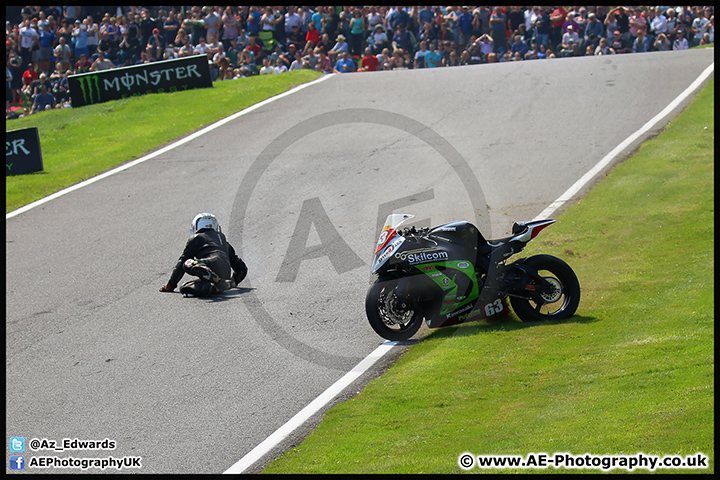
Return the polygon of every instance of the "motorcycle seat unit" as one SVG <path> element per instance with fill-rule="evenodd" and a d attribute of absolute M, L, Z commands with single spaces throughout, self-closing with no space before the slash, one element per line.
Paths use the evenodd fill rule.
<path fill-rule="evenodd" d="M 489 241 L 490 246 L 494 248 L 501 246 L 512 241 L 518 241 L 523 243 L 527 243 L 546 227 L 555 222 L 555 219 L 544 220 L 525 222 L 515 222 L 512 227 L 512 234 L 511 236 Z"/>

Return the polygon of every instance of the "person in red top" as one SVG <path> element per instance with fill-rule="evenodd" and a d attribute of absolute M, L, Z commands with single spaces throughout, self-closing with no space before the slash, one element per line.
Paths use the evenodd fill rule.
<path fill-rule="evenodd" d="M 30 62 L 27 67 L 29 67 L 22 73 L 22 86 L 20 90 L 20 95 L 24 102 L 31 102 L 33 94 L 34 83 L 38 78 L 38 73 L 34 70 L 32 62 Z"/>
<path fill-rule="evenodd" d="M 76 74 L 89 72 L 92 64 L 83 52 L 79 57 L 76 63 L 75 63 L 73 72 Z"/>
<path fill-rule="evenodd" d="M 308 31 L 306 35 L 306 42 L 313 42 L 313 46 L 317 46 L 320 40 L 319 32 L 316 27 L 314 22 L 310 22 L 308 25 Z"/>
<path fill-rule="evenodd" d="M 565 21 L 567 15 L 567 11 L 561 6 L 552 12 L 550 16 L 551 24 L 550 35 L 550 39 L 552 43 L 553 48 L 557 50 L 561 43 L 562 39 L 562 27 Z"/>
<path fill-rule="evenodd" d="M 248 44 L 245 49 L 250 51 L 253 55 L 254 63 L 258 64 L 262 55 L 262 49 L 259 44 L 256 43 L 256 36 L 252 33 L 248 38 Z"/>
<path fill-rule="evenodd" d="M 23 72 L 22 78 L 23 86 L 29 85 L 38 78 L 38 74 L 33 67 L 32 61 L 27 66 L 27 70 Z"/>
<path fill-rule="evenodd" d="M 372 54 L 372 50 L 370 47 L 366 47 L 365 52 L 365 56 L 361 59 L 359 71 L 377 71 L 379 65 L 379 61 L 376 56 Z"/>

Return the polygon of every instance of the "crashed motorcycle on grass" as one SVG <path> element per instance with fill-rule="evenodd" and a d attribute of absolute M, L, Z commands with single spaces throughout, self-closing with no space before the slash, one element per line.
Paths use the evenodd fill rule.
<path fill-rule="evenodd" d="M 400 225 L 415 216 L 410 214 L 390 214 L 387 219 L 377 244 L 372 269 L 377 278 L 368 291 L 365 304 L 367 317 L 374 331 L 386 340 L 397 341 L 409 339 L 417 332 L 424 319 L 430 329 L 489 317 L 509 311 L 504 299 L 508 298 L 516 315 L 523 321 L 556 320 L 567 319 L 576 313 L 580 298 L 580 287 L 576 274 L 563 260 L 549 255 L 538 255 L 507 262 L 511 256 L 518 253 L 545 228 L 556 221 L 552 219 L 514 223 L 511 237 L 487 241 L 473 224 L 465 221 L 452 222 L 432 228 L 400 230 Z"/>

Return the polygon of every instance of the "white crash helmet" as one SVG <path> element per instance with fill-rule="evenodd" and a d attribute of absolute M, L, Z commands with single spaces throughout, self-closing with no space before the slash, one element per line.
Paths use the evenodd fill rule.
<path fill-rule="evenodd" d="M 191 225 L 191 233 L 196 234 L 200 230 L 209 228 L 219 232 L 220 228 L 219 224 L 216 218 L 213 214 L 209 213 L 198 213 L 193 219 Z"/>

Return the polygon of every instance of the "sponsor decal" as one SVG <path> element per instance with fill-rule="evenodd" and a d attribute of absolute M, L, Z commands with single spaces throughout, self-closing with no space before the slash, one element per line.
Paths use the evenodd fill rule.
<path fill-rule="evenodd" d="M 400 237 L 392 241 L 382 253 L 378 258 L 377 263 L 379 265 L 383 264 L 392 253 L 392 252 L 396 250 L 399 245 L 403 243 L 404 238 Z"/>
<path fill-rule="evenodd" d="M 472 309 L 473 305 L 469 304 L 461 309 L 446 315 L 446 319 L 450 319 L 456 315 L 461 314 L 468 311 L 468 310 Z"/>
<path fill-rule="evenodd" d="M 380 264 L 384 263 L 384 262 L 388 257 L 392 251 L 392 248 L 390 247 L 378 257 L 377 263 Z"/>
<path fill-rule="evenodd" d="M 409 251 L 396 253 L 395 257 L 402 261 L 406 260 L 412 265 L 421 264 L 436 261 L 448 260 L 448 253 L 444 251 L 440 251 L 429 249 L 418 249 Z"/>
<path fill-rule="evenodd" d="M 43 170 L 43 165 L 40 141 L 37 127 L 27 128 L 6 132 L 6 176 L 13 175 L 24 174 Z"/>
<path fill-rule="evenodd" d="M 115 68 L 113 69 L 68 76 L 68 81 L 73 107 L 78 107 L 150 93 L 162 93 L 199 88 L 212 87 L 212 83 L 206 55 L 198 55 L 192 57 L 154 62 L 147 64 Z"/>
<path fill-rule="evenodd" d="M 467 313 L 459 316 L 458 319 L 460 321 L 464 321 L 470 318 L 472 318 L 483 313 L 482 309 L 477 309 Z"/>
<path fill-rule="evenodd" d="M 79 76 L 77 79 L 82 95 L 84 105 L 88 105 L 101 102 L 101 95 L 99 79 L 98 75 L 89 75 L 85 76 Z"/>

